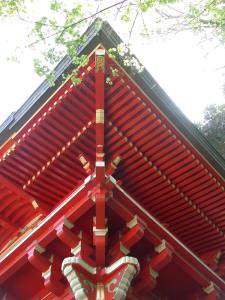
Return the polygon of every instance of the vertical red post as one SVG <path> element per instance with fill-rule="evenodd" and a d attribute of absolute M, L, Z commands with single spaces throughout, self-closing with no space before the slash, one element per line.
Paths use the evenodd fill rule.
<path fill-rule="evenodd" d="M 96 175 L 97 183 L 101 185 L 101 187 L 105 178 L 105 171 L 104 148 L 104 114 L 105 116 L 104 109 L 104 94 L 105 72 L 105 50 L 101 49 L 97 49 L 96 52 L 95 79 L 96 102 Z"/>
<path fill-rule="evenodd" d="M 96 260 L 97 266 L 102 267 L 105 265 L 105 243 L 107 231 L 107 228 L 105 228 L 105 170 L 104 147 L 104 117 L 105 113 L 104 96 L 105 74 L 105 49 L 97 49 L 95 55 L 95 80 L 96 102 L 96 176 L 97 188 L 95 193 L 96 209 L 96 215 L 94 227 L 94 241 L 96 248 Z"/>

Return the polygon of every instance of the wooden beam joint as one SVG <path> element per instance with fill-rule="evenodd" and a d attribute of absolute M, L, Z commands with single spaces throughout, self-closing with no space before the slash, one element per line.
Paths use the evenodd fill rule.
<path fill-rule="evenodd" d="M 143 268 L 140 273 L 135 284 L 135 291 L 137 294 L 140 293 L 144 293 L 149 292 L 155 288 L 157 284 L 157 279 L 159 275 L 159 272 L 164 268 L 171 262 L 173 253 L 173 249 L 168 245 L 167 245 L 162 249 L 157 253 L 157 254 L 152 257 L 148 258 L 146 258 L 143 264 Z"/>
<path fill-rule="evenodd" d="M 27 251 L 28 259 L 31 264 L 39 271 L 40 271 L 42 276 L 44 280 L 44 284 L 47 290 L 58 296 L 62 294 L 64 290 L 64 285 L 60 282 L 61 276 L 62 278 L 61 267 L 61 263 L 59 259 L 59 258 L 54 255 L 53 255 L 49 258 L 45 257 L 43 253 L 47 250 L 37 242 L 33 245 Z"/>

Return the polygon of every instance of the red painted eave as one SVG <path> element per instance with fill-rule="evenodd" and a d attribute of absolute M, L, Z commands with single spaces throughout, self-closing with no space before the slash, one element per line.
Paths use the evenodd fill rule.
<path fill-rule="evenodd" d="M 224 252 L 225 241 L 224 237 L 225 221 L 225 185 L 224 180 L 190 142 L 163 113 L 143 92 L 131 79 L 127 73 L 116 63 L 107 56 L 106 76 L 110 74 L 110 68 L 117 68 L 120 76 L 112 78 L 112 85 L 105 84 L 104 88 L 105 100 L 105 133 L 104 138 L 106 163 L 110 162 L 116 157 L 122 157 L 114 176 L 116 181 L 120 182 L 122 189 L 132 197 L 148 218 L 150 229 L 153 221 L 157 224 L 155 228 L 157 239 L 168 239 L 181 256 L 187 256 L 187 261 L 194 265 L 208 278 L 215 282 L 221 289 L 225 288 L 223 279 L 201 262 L 200 257 L 213 251 Z M 97 127 L 95 123 L 95 83 L 93 56 L 91 55 L 89 64 L 81 71 L 82 83 L 74 87 L 71 82 L 67 81 L 12 139 L 1 151 L 0 172 L 0 194 L 1 204 L 6 205 L 0 212 L 0 224 L 4 223 L 9 231 L 11 223 L 24 227 L 27 220 L 34 217 L 34 207 L 24 208 L 23 218 L 20 210 L 18 220 L 15 213 L 20 206 L 24 199 L 35 199 L 40 209 L 46 213 L 53 213 L 62 204 L 64 199 L 77 187 L 81 186 L 87 175 L 79 157 L 83 155 L 88 162 L 95 163 L 96 146 L 95 142 L 95 131 Z M 13 203 L 11 207 L 5 197 L 12 193 Z M 20 263 L 25 263 L 25 252 L 21 252 Z M 11 276 L 13 261 L 7 266 L 10 270 L 7 276 Z M 4 180 L 12 184 L 5 187 Z M 3 232 L 3 225 L 0 226 L 0 233 Z M 9 255 L 16 255 L 16 251 Z M 30 243 L 28 238 L 25 243 Z M 8 231 L 8 237 L 12 232 Z"/>
<path fill-rule="evenodd" d="M 122 158 L 122 162 L 116 174 L 116 178 L 122 181 L 123 185 L 138 201 L 142 205 L 163 223 L 167 224 L 169 229 L 197 253 L 204 253 L 216 248 L 223 249 L 224 245 L 224 236 L 225 216 L 223 212 L 224 204 L 224 181 L 221 177 L 174 126 L 171 120 L 166 119 L 162 112 L 141 91 L 121 68 L 120 76 L 113 79 L 113 85 L 105 85 L 106 99 L 106 154 L 108 159 L 119 154 Z M 78 159 L 80 153 L 87 155 L 90 159 L 94 159 L 94 133 L 92 129 L 94 117 L 94 84 L 92 72 L 93 65 L 86 68 L 83 78 L 83 82 L 78 86 L 74 88 L 69 81 L 50 100 L 14 139 L 17 145 L 1 163 L 1 174 L 16 183 L 39 201 L 42 206 L 48 210 L 55 206 L 73 187 L 83 180 L 85 173 Z M 119 68 L 114 62 L 108 59 L 109 66 Z"/>

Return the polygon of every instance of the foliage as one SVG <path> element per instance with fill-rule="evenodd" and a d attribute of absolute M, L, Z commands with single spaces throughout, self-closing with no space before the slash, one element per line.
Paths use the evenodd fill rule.
<path fill-rule="evenodd" d="M 34 67 L 36 72 L 40 75 L 46 75 L 52 84 L 52 66 L 59 61 L 62 56 L 66 54 L 70 56 L 74 65 L 78 67 L 73 71 L 72 78 L 73 83 L 79 83 L 76 76 L 77 70 L 80 66 L 84 65 L 86 61 L 86 57 L 79 58 L 77 54 L 77 50 L 84 41 L 81 37 L 83 32 L 84 22 L 90 19 L 95 18 L 99 15 L 103 16 L 103 12 L 106 16 L 116 7 L 118 16 L 121 22 L 127 23 L 127 27 L 129 31 L 129 36 L 131 36 L 137 15 L 137 14 L 145 12 L 157 3 L 159 3 L 155 0 L 147 0 L 137 1 L 133 3 L 127 0 L 117 1 L 113 4 L 102 8 L 94 14 L 92 11 L 87 12 L 83 2 L 74 2 L 73 6 L 69 8 L 66 7 L 65 3 L 54 0 L 50 2 L 50 7 L 51 13 L 48 18 L 42 16 L 34 25 L 31 36 L 35 40 L 29 45 L 33 47 L 44 43 L 46 48 L 47 43 L 47 51 L 41 52 L 42 57 L 35 61 Z M 143 68 L 140 63 L 131 52 L 130 49 L 129 41 L 125 44 L 121 44 L 110 52 L 115 58 L 122 57 L 122 63 L 134 72 L 141 72 Z M 101 21 L 96 22 L 96 26 L 101 26 Z M 107 83 L 111 84 L 110 78 L 107 78 Z M 174 0 L 166 1 L 169 2 L 174 2 Z M 100 1 L 103 7 L 104 2 Z M 91 4 L 92 1 L 87 1 Z M 57 21 L 60 19 L 60 23 Z"/>
<path fill-rule="evenodd" d="M 218 151 L 225 159 L 225 104 L 220 105 L 216 105 L 214 104 L 209 106 L 205 109 L 203 121 L 199 124 L 197 124 L 198 127 L 201 131 L 206 137 L 209 141 Z"/>
<path fill-rule="evenodd" d="M 194 6 L 190 6 L 190 9 L 188 17 L 193 28 L 196 28 L 201 30 L 205 28 L 211 28 L 215 34 L 220 35 L 223 40 L 225 39 L 225 4 L 224 0 L 209 0 L 207 1 L 203 1 L 203 3 L 198 7 Z"/>
<path fill-rule="evenodd" d="M 46 76 L 52 85 L 54 82 L 54 73 L 51 72 L 53 68 L 65 54 L 69 55 L 73 61 L 74 65 L 78 67 L 86 63 L 86 56 L 79 58 L 77 54 L 77 50 L 84 41 L 81 37 L 88 24 L 99 16 L 105 19 L 115 18 L 127 29 L 127 39 L 126 44 L 119 45 L 116 49 L 112 49 L 111 54 L 116 58 L 120 57 L 125 66 L 128 66 L 132 71 L 141 72 L 143 68 L 139 62 L 135 59 L 130 48 L 130 42 L 132 34 L 135 28 L 144 36 L 149 37 L 151 32 L 144 17 L 151 18 L 153 12 L 159 16 L 155 19 L 155 23 L 160 24 L 165 24 L 157 32 L 168 34 L 175 31 L 190 29 L 197 30 L 211 30 L 213 34 L 219 35 L 221 40 L 225 39 L 225 7 L 224 0 L 189 0 L 188 5 L 185 4 L 186 1 L 166 0 L 115 0 L 111 1 L 105 0 L 72 1 L 49 0 L 45 2 L 48 4 L 48 11 L 36 20 L 29 13 L 29 9 L 36 0 L 2 0 L 0 3 L 0 17 L 14 16 L 19 18 L 23 22 L 27 22 L 31 27 L 31 33 L 29 37 L 29 47 L 35 48 L 39 58 L 34 58 L 34 66 L 36 73 L 42 76 Z M 78 83 L 76 75 L 78 69 L 74 69 L 72 76 L 73 83 Z M 96 26 L 101 26 L 101 22 L 98 22 Z"/>
<path fill-rule="evenodd" d="M 18 11 L 25 12 L 25 8 L 24 1 L 22 0 L 1 0 L 0 3 L 0 16 L 5 17 L 11 15 L 12 15 Z"/>
<path fill-rule="evenodd" d="M 136 72 L 141 72 L 143 71 L 143 67 L 139 61 L 137 59 L 132 52 L 129 44 L 121 43 L 115 48 L 113 48 L 109 49 L 109 54 L 112 58 L 117 59 L 123 58 L 122 59 L 122 64 L 126 67 L 130 68 L 130 71 L 135 73 Z M 112 75 L 115 76 L 115 70 L 113 70 Z"/>

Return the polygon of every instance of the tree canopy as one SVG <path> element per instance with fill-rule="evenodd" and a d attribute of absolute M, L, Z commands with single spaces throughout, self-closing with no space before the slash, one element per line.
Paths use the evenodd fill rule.
<path fill-rule="evenodd" d="M 214 104 L 213 104 L 205 108 L 203 121 L 201 123 L 197 124 L 198 127 L 201 131 L 220 154 L 225 158 L 225 104 L 218 105 Z"/>
<path fill-rule="evenodd" d="M 127 32 L 125 44 L 114 50 L 114 55 L 118 55 L 122 56 L 125 52 L 121 51 L 121 47 L 128 50 L 131 46 L 131 37 L 134 30 L 144 37 L 149 38 L 154 34 L 167 34 L 184 30 L 194 30 L 218 36 L 222 43 L 225 39 L 225 7 L 224 0 L 205 0 L 199 1 L 193 0 L 187 1 L 165 0 L 116 0 L 112 1 L 104 0 L 70 1 L 52 0 L 48 0 L 45 9 L 38 18 L 31 14 L 31 9 L 38 0 L 2 0 L 0 3 L 0 16 L 2 19 L 10 17 L 16 17 L 21 21 L 29 24 L 31 33 L 28 38 L 27 47 L 36 48 L 38 55 L 34 60 L 34 67 L 37 74 L 47 76 L 50 82 L 54 83 L 54 75 L 52 71 L 53 66 L 66 54 L 70 56 L 74 64 L 78 66 L 86 64 L 86 56 L 77 57 L 77 47 L 84 41 L 81 37 L 87 25 L 96 18 L 100 17 L 108 19 L 116 18 Z M 130 65 L 129 59 L 130 49 L 126 53 L 126 62 Z M 72 79 L 76 82 L 76 69 L 72 75 Z M 154 21 L 149 25 L 148 21 L 150 19 Z M 130 61 L 134 57 L 130 54 Z M 142 70 L 138 66 L 137 71 Z M 97 26 L 101 26 L 100 22 Z M 156 26 L 152 26 L 153 22 Z"/>

